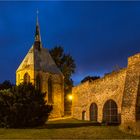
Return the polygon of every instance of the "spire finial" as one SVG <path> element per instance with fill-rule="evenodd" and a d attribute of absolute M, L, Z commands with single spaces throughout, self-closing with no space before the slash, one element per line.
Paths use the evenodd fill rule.
<path fill-rule="evenodd" d="M 36 14 L 37 12 L 37 18 L 36 25 L 35 38 L 34 47 L 38 49 L 39 51 L 41 47 L 42 47 L 41 44 L 41 39 L 39 26 L 38 15 L 39 12 L 37 8 Z"/>
<path fill-rule="evenodd" d="M 38 17 L 39 11 L 38 8 L 36 12 L 37 16 L 37 25 L 38 23 Z"/>

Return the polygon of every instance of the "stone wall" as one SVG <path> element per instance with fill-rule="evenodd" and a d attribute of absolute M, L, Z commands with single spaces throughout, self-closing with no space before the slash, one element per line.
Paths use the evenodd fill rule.
<path fill-rule="evenodd" d="M 29 73 L 28 74 L 30 77 L 30 82 L 34 85 L 36 86 L 36 78 L 38 74 L 41 78 L 41 91 L 46 93 L 46 100 L 48 103 L 48 80 L 51 75 L 52 85 L 52 97 L 54 102 L 52 103 L 53 107 L 53 110 L 50 115 L 50 118 L 58 118 L 64 116 L 64 80 L 62 75 L 58 74 L 47 73 L 45 72 L 39 71 L 35 71 L 31 69 L 27 69 L 27 68 L 16 72 L 16 82 L 17 80 L 16 84 L 19 85 L 19 84 L 24 82 L 24 77 L 25 73 Z"/>
<path fill-rule="evenodd" d="M 132 124 L 137 123 L 137 121 L 140 121 L 140 116 L 137 115 L 140 115 L 140 99 L 139 95 L 140 77 L 140 54 L 136 54 L 128 59 L 128 65 L 126 75 L 126 77 L 124 91 L 122 103 L 122 122 L 121 127 L 129 127 L 127 128 L 131 129 Z M 123 129 L 127 130 L 126 128 Z"/>
<path fill-rule="evenodd" d="M 96 103 L 98 110 L 97 119 L 98 123 L 103 121 L 103 109 L 105 102 L 111 99 L 112 100 L 116 102 L 118 110 L 118 113 L 120 117 L 121 127 L 121 129 L 126 130 L 133 130 L 135 129 L 130 127 L 133 126 L 137 126 L 137 122 L 140 122 L 140 53 L 135 55 L 128 58 L 128 66 L 125 68 L 117 72 L 115 72 L 108 74 L 102 78 L 91 82 L 86 82 L 74 87 L 72 91 L 73 96 L 72 109 L 72 113 L 73 117 L 81 120 L 82 118 L 82 112 L 85 111 L 85 118 L 86 120 L 90 120 L 89 112 L 90 108 L 91 103 Z"/>
<path fill-rule="evenodd" d="M 90 106 L 92 103 L 96 103 L 98 108 L 98 116 L 97 118 L 98 122 L 102 122 L 103 118 L 103 107 L 106 101 L 107 101 L 110 99 L 114 100 L 116 103 L 118 108 L 118 112 L 119 114 L 121 113 L 121 109 L 123 93 L 125 81 L 126 73 L 126 69 L 119 70 L 121 71 L 111 73 L 100 79 L 90 82 L 86 82 L 77 86 L 73 88 L 72 92 L 73 96 L 72 109 L 72 113 L 73 117 L 78 119 L 82 119 L 82 112 L 85 111 L 86 111 L 86 120 L 89 120 L 89 110 Z"/>

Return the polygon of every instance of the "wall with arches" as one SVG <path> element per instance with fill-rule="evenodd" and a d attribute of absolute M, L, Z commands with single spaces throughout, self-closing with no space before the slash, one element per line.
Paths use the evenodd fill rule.
<path fill-rule="evenodd" d="M 125 68 L 118 70 L 120 71 L 113 72 L 104 76 L 104 77 L 91 82 L 88 81 L 79 85 L 75 86 L 72 91 L 73 96 L 72 109 L 72 113 L 73 117 L 81 120 L 82 118 L 82 113 L 84 110 L 86 117 L 85 115 L 86 120 L 91 120 L 96 121 L 96 116 L 97 118 L 97 122 L 104 122 L 108 120 L 109 123 L 110 121 L 115 123 L 115 119 L 119 123 L 135 122 L 137 117 L 140 113 L 140 90 L 138 90 L 140 85 L 140 54 L 137 54 L 128 58 L 128 66 Z M 91 108 L 91 104 L 96 104 L 96 108 L 95 106 Z M 108 101 L 111 102 L 106 105 L 105 105 Z"/>

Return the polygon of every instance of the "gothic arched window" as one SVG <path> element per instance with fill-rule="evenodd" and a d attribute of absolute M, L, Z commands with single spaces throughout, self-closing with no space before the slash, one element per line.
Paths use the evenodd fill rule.
<path fill-rule="evenodd" d="M 52 79 L 53 78 L 49 77 L 48 82 L 48 101 L 49 103 L 53 103 L 53 99 L 52 90 Z"/>
<path fill-rule="evenodd" d="M 25 73 L 24 76 L 24 83 L 30 83 L 30 77 L 28 73 Z"/>
<path fill-rule="evenodd" d="M 36 77 L 36 88 L 41 91 L 42 89 L 42 78 L 40 74 L 39 73 Z"/>

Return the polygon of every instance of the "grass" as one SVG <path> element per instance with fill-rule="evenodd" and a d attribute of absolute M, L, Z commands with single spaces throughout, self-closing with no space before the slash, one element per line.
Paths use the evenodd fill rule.
<path fill-rule="evenodd" d="M 46 126 L 40 127 L 41 128 L 25 129 L 0 129 L 0 138 L 3 139 L 11 138 L 18 139 L 22 138 L 23 139 L 29 138 L 36 139 L 44 139 L 42 138 L 49 139 L 80 139 L 78 138 L 87 139 L 93 139 L 97 138 L 104 139 L 117 139 L 119 138 L 124 139 L 122 138 L 129 139 L 140 139 L 140 137 L 126 134 L 120 131 L 119 132 L 118 126 L 93 126 L 93 123 L 89 123 L 88 121 L 80 121 L 73 119 L 69 119 L 65 120 L 53 121 L 47 123 Z"/>

